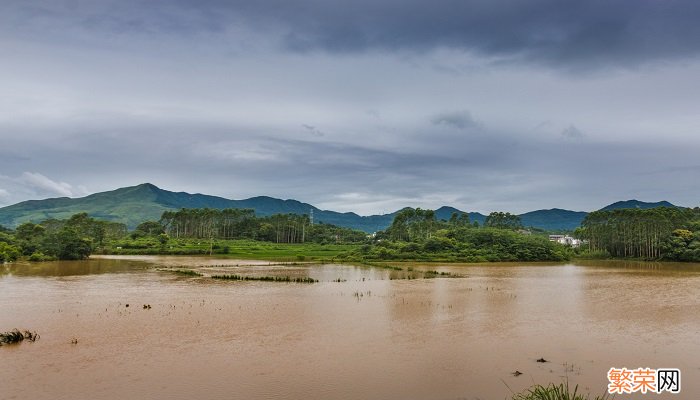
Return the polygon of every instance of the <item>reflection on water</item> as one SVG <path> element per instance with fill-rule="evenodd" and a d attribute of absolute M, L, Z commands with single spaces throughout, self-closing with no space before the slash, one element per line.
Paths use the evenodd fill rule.
<path fill-rule="evenodd" d="M 562 378 L 600 395 L 605 389 L 609 367 L 677 367 L 683 371 L 683 398 L 696 398 L 700 393 L 697 335 L 700 330 L 700 265 L 587 261 L 574 264 L 400 265 L 413 273 L 431 270 L 456 274 L 463 278 L 391 279 L 403 274 L 393 270 L 344 265 L 277 265 L 273 263 L 190 257 L 115 257 L 76 262 L 19 264 L 0 266 L 0 330 L 26 328 L 40 332 L 41 341 L 0 348 L 0 358 L 9 365 L 0 376 L 0 398 L 17 399 L 161 399 L 502 399 L 534 383 L 559 382 Z M 320 280 L 316 284 L 216 281 L 206 277 L 215 273 L 309 277 Z M 192 267 L 206 276 L 194 278 L 161 270 Z M 628 395 L 624 398 L 681 398 L 673 395 Z M 517 369 L 525 374 L 517 378 L 510 374 Z M 552 362 L 536 363 L 541 356 Z"/>
<path fill-rule="evenodd" d="M 70 261 L 38 262 L 34 263 L 24 262 L 0 265 L 0 276 L 4 275 L 19 276 L 41 276 L 46 277 L 55 276 L 92 275 L 110 273 L 117 273 L 126 272 L 151 268 L 152 266 L 146 262 L 138 261 L 103 259 L 92 259 L 85 261 Z"/>

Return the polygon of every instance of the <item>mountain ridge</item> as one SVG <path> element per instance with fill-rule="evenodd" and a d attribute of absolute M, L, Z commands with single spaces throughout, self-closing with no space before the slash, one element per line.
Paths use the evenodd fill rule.
<path fill-rule="evenodd" d="M 253 208 L 258 216 L 267 216 L 280 213 L 307 214 L 313 209 L 315 222 L 321 222 L 358 229 L 368 232 L 372 232 L 384 229 L 390 225 L 398 210 L 392 213 L 362 216 L 352 212 L 338 212 L 330 210 L 323 210 L 310 204 L 292 199 L 279 199 L 268 196 L 257 196 L 246 199 L 238 200 L 198 193 L 175 192 L 162 189 L 150 182 L 93 194 L 79 198 L 58 197 L 39 200 L 29 200 L 0 208 L 0 225 L 14 227 L 24 222 L 32 222 L 37 223 L 50 218 L 67 218 L 78 212 L 86 212 L 93 217 L 110 221 L 124 223 L 131 229 L 145 220 L 158 220 L 163 212 L 187 208 Z M 520 214 L 523 226 L 552 230 L 572 230 L 579 226 L 588 212 L 552 208 L 547 210 L 537 210 Z M 677 207 L 666 201 L 651 203 L 634 200 L 627 200 L 610 204 L 601 210 L 625 208 L 649 208 L 661 206 Z M 449 220 L 453 212 L 463 212 L 469 214 L 470 220 L 483 224 L 487 216 L 477 212 L 468 212 L 444 205 L 435 210 L 437 219 Z"/>

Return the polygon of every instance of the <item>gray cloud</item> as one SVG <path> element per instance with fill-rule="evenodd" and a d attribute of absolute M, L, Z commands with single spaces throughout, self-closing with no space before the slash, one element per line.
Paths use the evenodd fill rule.
<path fill-rule="evenodd" d="M 561 135 L 569 139 L 579 139 L 585 137 L 585 134 L 576 127 L 574 125 L 570 125 L 570 126 L 561 131 Z"/>
<path fill-rule="evenodd" d="M 352 53 L 368 51 L 425 51 L 440 48 L 452 48 L 502 60 L 531 62 L 576 69 L 612 66 L 632 66 L 647 62 L 697 56 L 700 51 L 700 4 L 692 0 L 576 1 L 544 0 L 529 1 L 511 0 L 495 2 L 488 0 L 444 0 L 428 2 L 417 0 L 358 0 L 351 2 L 322 2 L 311 0 L 224 1 L 218 0 L 159 2 L 145 3 L 133 0 L 82 2 L 79 7 L 68 7 L 67 1 L 22 2 L 16 1 L 6 5 L 5 21 L 11 29 L 26 30 L 27 25 L 43 26 L 49 31 L 71 31 L 83 36 L 96 32 L 108 35 L 113 42 L 134 34 L 147 38 L 156 35 L 169 35 L 177 37 L 203 35 L 229 45 L 258 41 L 264 36 L 292 51 L 305 52 L 318 50 L 333 53 Z"/>
<path fill-rule="evenodd" d="M 462 130 L 470 128 L 479 128 L 479 123 L 473 119 L 471 115 L 468 111 L 464 110 L 465 111 L 458 111 L 442 113 L 435 116 L 431 118 L 431 123 L 434 125 L 442 125 L 451 127 Z"/>
<path fill-rule="evenodd" d="M 20 181 L 31 187 L 56 195 L 70 197 L 68 196 L 73 196 L 72 186 L 65 182 L 56 182 L 39 173 L 25 172 L 21 175 Z"/>
<path fill-rule="evenodd" d="M 2 186 L 16 200 L 54 195 L 79 195 L 78 183 L 97 191 L 149 181 L 167 189 L 207 193 L 238 199 L 258 195 L 298 199 L 323 207 L 366 214 L 390 212 L 407 205 L 433 208 L 448 204 L 467 210 L 486 212 L 497 210 L 523 212 L 535 209 L 557 207 L 590 210 L 622 198 L 643 197 L 649 200 L 668 199 L 688 206 L 700 188 L 694 182 L 694 170 L 671 172 L 662 191 L 650 192 L 645 165 L 692 165 L 695 155 L 690 148 L 680 150 L 672 145 L 660 146 L 654 143 L 624 143 L 614 144 L 586 141 L 570 146 L 568 141 L 553 141 L 490 131 L 485 135 L 446 136 L 436 141 L 433 136 L 404 136 L 401 148 L 381 148 L 369 143 L 364 144 L 282 138 L 235 128 L 207 127 L 206 141 L 194 127 L 185 127 L 175 136 L 175 128 L 164 124 L 158 128 L 151 128 L 146 136 L 137 134 L 141 128 L 124 126 L 115 122 L 112 129 L 122 133 L 118 136 L 84 134 L 55 138 L 67 146 L 57 154 L 51 138 L 45 147 L 33 147 L 33 155 L 43 163 L 30 162 L 16 167 L 50 171 L 61 165 L 62 176 L 71 177 L 69 185 L 61 179 L 44 179 L 37 174 L 19 176 L 12 187 Z M 639 163 L 640 154 L 654 154 L 643 163 Z M 648 172 L 663 175 L 654 167 Z M 16 185 L 21 179 L 23 185 L 20 191 Z"/>
<path fill-rule="evenodd" d="M 696 108 L 700 100 L 698 6 L 688 1 L 563 2 L 556 0 L 514 1 L 366 1 L 347 2 L 279 1 L 47 1 L 4 1 L 0 21 L 4 57 L 0 67 L 0 172 L 0 205 L 35 198 L 85 194 L 149 181 L 167 189 L 242 198 L 259 195 L 298 199 L 318 205 L 367 214 L 393 210 L 405 206 L 437 207 L 446 204 L 477 211 L 507 210 L 517 212 L 556 207 L 590 210 L 631 196 L 695 206 L 700 195 L 696 166 L 699 118 Z M 649 185 L 649 174 L 665 185 Z M 558 73 L 575 69 L 591 73 Z"/>
<path fill-rule="evenodd" d="M 314 126 L 305 124 L 302 124 L 302 127 L 307 130 L 310 135 L 317 137 L 321 137 L 325 136 L 325 134 Z"/>
<path fill-rule="evenodd" d="M 75 186 L 63 181 L 57 181 L 37 172 L 31 172 L 25 171 L 18 176 L 12 177 L 10 176 L 0 175 L 0 206 L 28 199 L 44 198 L 51 197 L 80 197 L 88 194 L 88 189 L 81 185 Z"/>

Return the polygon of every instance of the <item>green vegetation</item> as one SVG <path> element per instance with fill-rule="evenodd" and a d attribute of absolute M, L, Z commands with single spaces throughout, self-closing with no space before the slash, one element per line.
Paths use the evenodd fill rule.
<path fill-rule="evenodd" d="M 110 246 L 104 249 L 103 254 L 150 255 L 154 254 L 167 255 L 204 255 L 213 254 L 221 257 L 239 259 L 249 259 L 279 261 L 313 261 L 332 260 L 346 253 L 356 250 L 360 246 L 356 244 L 330 244 L 308 243 L 298 244 L 274 243 L 250 240 L 224 240 L 178 239 L 169 238 L 164 245 L 156 238 L 146 238 L 132 239 L 128 237 L 111 242 Z"/>
<path fill-rule="evenodd" d="M 588 254 L 596 255 L 600 257 L 605 256 L 656 260 L 691 261 L 700 261 L 700 208 L 690 209 L 671 207 L 661 207 L 649 209 L 615 209 L 590 213 L 584 220 L 582 226 L 577 232 L 578 236 L 588 240 Z"/>
<path fill-rule="evenodd" d="M 97 220 L 88 217 L 86 213 L 72 215 L 68 220 L 61 220 L 49 219 L 40 224 L 26 223 L 19 226 L 15 231 L 10 233 L 4 232 L 0 233 L 0 262 L 13 261 L 21 257 L 25 257 L 31 261 L 42 261 L 59 259 L 66 260 L 84 259 L 97 249 L 104 248 L 109 241 L 126 234 L 126 227 L 121 224 Z"/>
<path fill-rule="evenodd" d="M 483 226 L 502 229 L 519 229 L 523 227 L 519 216 L 511 214 L 507 212 L 493 212 L 487 217 Z"/>
<path fill-rule="evenodd" d="M 559 244 L 550 242 L 546 237 L 531 234 L 517 230 L 520 226 L 518 217 L 508 213 L 492 213 L 484 223 L 490 227 L 479 227 L 470 223 L 466 214 L 455 215 L 448 221 L 437 221 L 433 211 L 407 208 L 398 213 L 391 226 L 384 232 L 378 233 L 374 241 L 361 247 L 351 256 L 356 259 L 367 260 L 410 260 L 460 262 L 517 261 L 559 261 L 568 259 L 572 254 L 571 250 Z"/>
<path fill-rule="evenodd" d="M 182 209 L 176 212 L 164 212 L 158 223 L 151 222 L 140 224 L 137 233 L 145 230 L 142 226 L 149 223 L 150 232 L 144 232 L 144 236 L 164 233 L 173 238 L 220 239 L 245 239 L 258 240 L 279 243 L 303 243 L 307 242 L 324 243 L 351 243 L 363 241 L 367 237 L 364 232 L 321 223 L 311 225 L 308 215 L 288 214 L 277 214 L 266 217 L 256 217 L 254 210 L 250 209 L 226 209 L 222 210 L 203 208 L 205 209 Z M 157 226 L 152 224 L 160 225 L 162 231 L 157 231 Z"/>
<path fill-rule="evenodd" d="M 65 220 L 49 219 L 38 224 L 24 223 L 12 231 L 0 228 L 0 262 L 14 261 L 20 258 L 36 261 L 87 258 L 91 253 L 112 254 L 215 255 L 233 258 L 284 261 L 350 261 L 368 263 L 383 260 L 462 262 L 527 261 L 562 261 L 572 257 L 593 258 L 625 257 L 657 260 L 700 261 L 700 208 L 692 209 L 660 207 L 652 209 L 616 209 L 591 213 L 584 219 L 583 226 L 575 232 L 578 237 L 587 240 L 587 248 L 577 250 L 549 241 L 544 230 L 523 230 L 518 215 L 500 212 L 490 213 L 482 226 L 471 222 L 468 214 L 455 212 L 447 219 L 438 220 L 436 211 L 406 208 L 398 213 L 389 227 L 370 237 L 363 232 L 321 223 L 312 225 L 306 215 L 286 214 L 258 217 L 250 209 L 186 209 L 164 212 L 159 221 L 142 221 L 130 234 L 124 224 L 97 220 L 84 213 L 76 214 Z"/>
<path fill-rule="evenodd" d="M 21 250 L 16 246 L 9 243 L 0 241 L 0 263 L 15 261 L 19 258 L 21 254 Z"/>
<path fill-rule="evenodd" d="M 211 278 L 216 279 L 225 280 L 248 281 L 258 281 L 281 282 L 306 283 L 315 283 L 319 281 L 312 278 L 306 277 L 299 277 L 295 278 L 287 276 L 264 276 L 258 277 L 252 276 L 230 275 L 212 275 Z"/>
<path fill-rule="evenodd" d="M 59 259 L 83 259 L 93 253 L 110 254 L 159 254 L 192 255 L 216 254 L 234 258 L 277 260 L 281 261 L 330 260 L 357 248 L 356 242 L 366 240 L 366 233 L 326 224 L 311 225 L 307 217 L 288 214 L 258 218 L 249 210 L 221 210 L 199 209 L 165 213 L 161 221 L 144 221 L 129 234 L 125 225 L 91 218 L 85 213 L 76 214 L 65 220 L 50 219 L 39 224 L 24 223 L 14 231 L 0 231 L 0 262 L 14 261 L 22 257 L 31 261 L 43 261 Z"/>
<path fill-rule="evenodd" d="M 200 277 L 204 275 L 200 273 L 199 272 L 187 269 L 159 269 L 159 271 L 168 272 L 177 274 L 181 275 L 190 276 Z"/>
<path fill-rule="evenodd" d="M 579 393 L 578 392 L 578 386 L 574 387 L 573 392 L 570 388 L 568 382 L 559 385 L 551 384 L 547 386 L 535 385 L 532 387 L 521 393 L 515 394 L 512 398 L 512 400 L 606 400 L 611 397 L 606 394 L 593 397 Z"/>

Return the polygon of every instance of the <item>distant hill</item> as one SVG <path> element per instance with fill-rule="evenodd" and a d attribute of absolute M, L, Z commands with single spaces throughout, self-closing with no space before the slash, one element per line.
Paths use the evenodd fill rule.
<path fill-rule="evenodd" d="M 554 208 L 547 210 L 539 210 L 526 213 L 520 215 L 523 226 L 532 227 L 553 231 L 569 231 L 575 229 L 579 226 L 588 213 Z"/>
<path fill-rule="evenodd" d="M 366 216 L 360 216 L 354 213 L 340 213 L 332 211 L 321 210 L 309 204 L 293 200 L 283 200 L 265 196 L 260 196 L 242 200 L 232 200 L 215 196 L 163 190 L 152 184 L 146 183 L 137 186 L 127 187 L 73 199 L 64 197 L 41 200 L 31 200 L 0 208 L 0 225 L 14 227 L 25 222 L 39 222 L 52 218 L 63 219 L 79 212 L 87 212 L 90 216 L 105 220 L 124 223 L 131 229 L 145 220 L 158 220 L 164 211 L 186 208 L 249 208 L 254 209 L 257 216 L 266 216 L 282 213 L 307 214 L 313 209 L 315 222 L 321 222 L 350 227 L 370 232 L 386 228 L 392 222 L 394 214 Z"/>
<path fill-rule="evenodd" d="M 315 222 L 322 222 L 372 232 L 385 229 L 390 225 L 397 212 L 381 215 L 361 216 L 352 212 L 344 213 L 319 209 L 312 205 L 294 200 L 285 200 L 264 196 L 260 196 L 242 200 L 233 200 L 215 196 L 163 190 L 152 184 L 147 183 L 94 194 L 80 198 L 54 198 L 42 200 L 31 200 L 0 208 L 0 225 L 13 228 L 24 222 L 39 222 L 52 218 L 63 219 L 79 212 L 86 212 L 93 217 L 105 220 L 124 223 L 131 229 L 146 220 L 158 220 L 164 211 L 186 208 L 247 208 L 254 209 L 257 216 L 266 216 L 282 213 L 308 214 L 313 210 Z M 524 226 L 552 230 L 574 230 L 588 213 L 557 209 L 531 211 L 520 216 Z M 649 208 L 662 206 L 675 207 L 670 203 L 664 201 L 657 203 L 647 203 L 633 200 L 611 204 L 603 209 L 632 208 Z M 444 206 L 435 210 L 437 219 L 449 220 L 452 213 L 461 211 L 452 207 Z M 469 212 L 470 221 L 483 224 L 487 216 L 474 212 Z"/>
<path fill-rule="evenodd" d="M 600 210 L 602 211 L 606 211 L 618 209 L 628 209 L 632 208 L 643 209 L 647 209 L 661 207 L 678 207 L 667 201 L 653 202 L 645 202 L 632 199 L 634 200 L 620 201 L 616 202 L 605 207 Z"/>

